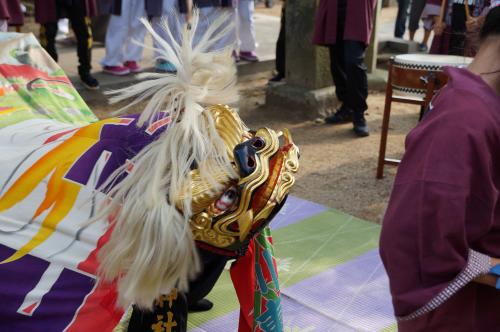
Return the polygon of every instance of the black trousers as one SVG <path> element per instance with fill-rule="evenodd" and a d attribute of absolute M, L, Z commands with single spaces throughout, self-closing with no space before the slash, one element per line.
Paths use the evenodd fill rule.
<path fill-rule="evenodd" d="M 366 46 L 363 42 L 348 40 L 344 40 L 344 35 L 346 18 L 347 0 L 338 0 L 338 11 L 336 44 L 329 46 L 331 72 L 336 89 L 336 93 L 337 99 L 343 103 L 343 107 L 346 107 L 354 111 L 355 119 L 361 117 L 367 108 L 366 100 L 368 93 L 368 87 L 366 69 L 364 61 Z"/>
<path fill-rule="evenodd" d="M 185 332 L 187 329 L 187 321 L 189 305 L 197 302 L 205 297 L 213 288 L 224 269 L 229 257 L 216 254 L 205 250 L 199 249 L 198 251 L 203 268 L 200 275 L 189 284 L 189 293 L 174 292 L 174 294 L 165 295 L 155 305 L 153 311 L 145 311 L 138 308 L 134 307 L 127 332 L 162 331 L 168 331 L 170 326 L 174 332 Z"/>
<path fill-rule="evenodd" d="M 276 46 L 276 70 L 279 76 L 285 77 L 286 65 L 286 18 L 285 10 L 286 6 L 284 4 L 282 8 L 280 30 Z"/>
<path fill-rule="evenodd" d="M 464 56 L 465 46 L 466 20 L 466 16 L 464 4 L 453 4 L 452 10 L 451 25 L 452 33 L 450 37 L 449 50 L 450 55 Z M 473 7 L 469 6 L 471 12 L 473 11 Z"/>
<path fill-rule="evenodd" d="M 424 9 L 426 4 L 426 0 L 412 0 L 411 5 L 410 12 L 409 25 L 408 27 L 410 31 L 417 31 L 419 27 L 419 22 Z"/>
<path fill-rule="evenodd" d="M 408 16 L 408 9 L 410 4 L 410 0 L 398 0 L 398 9 L 395 26 L 395 30 L 394 34 L 396 38 L 402 38 L 405 32 L 406 28 L 406 24 Z"/>
<path fill-rule="evenodd" d="M 58 17 L 62 17 L 67 16 L 70 22 L 77 41 L 77 51 L 79 62 L 78 70 L 80 74 L 90 72 L 91 68 L 91 49 L 93 40 L 92 37 L 91 23 L 90 19 L 86 14 L 86 9 L 85 0 L 74 0 L 69 2 L 64 0 L 59 0 L 57 3 Z M 51 56 L 57 63 L 58 60 L 58 56 L 55 44 L 55 39 L 57 32 L 57 22 L 42 24 L 40 30 L 40 41 L 42 46 Z"/>
<path fill-rule="evenodd" d="M 336 44 L 329 46 L 331 68 L 331 72 L 336 88 L 336 93 L 337 99 L 350 109 L 357 113 L 363 113 L 368 107 L 366 101 L 368 94 L 367 69 L 364 61 L 366 45 L 362 42 L 358 41 L 344 40 L 338 40 Z"/>

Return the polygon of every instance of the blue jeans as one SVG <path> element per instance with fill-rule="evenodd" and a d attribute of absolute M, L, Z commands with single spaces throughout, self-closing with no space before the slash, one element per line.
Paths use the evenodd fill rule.
<path fill-rule="evenodd" d="M 406 23 L 408 15 L 408 9 L 410 4 L 410 0 L 398 0 L 398 10 L 395 27 L 395 32 L 394 34 L 396 38 L 402 38 L 404 35 L 406 27 Z"/>

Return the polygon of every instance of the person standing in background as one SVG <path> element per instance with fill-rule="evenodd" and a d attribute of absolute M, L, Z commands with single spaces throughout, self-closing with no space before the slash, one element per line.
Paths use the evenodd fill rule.
<path fill-rule="evenodd" d="M 95 16 L 97 11 L 95 0 L 35 0 L 35 16 L 36 22 L 41 24 L 40 31 L 40 41 L 42 46 L 51 56 L 57 63 L 58 55 L 55 45 L 55 41 L 58 29 L 58 18 L 68 17 L 77 41 L 77 52 L 79 60 L 78 72 L 81 80 L 84 86 L 89 89 L 94 90 L 99 88 L 99 83 L 91 74 L 91 50 L 93 42 L 90 17 Z"/>
<path fill-rule="evenodd" d="M 8 21 L 10 18 L 10 14 L 9 10 L 7 6 L 7 0 L 0 0 L 0 32 L 7 32 L 8 30 Z"/>
<path fill-rule="evenodd" d="M 137 44 L 133 41 L 143 43 L 146 33 L 146 27 L 140 22 L 140 18 L 153 15 L 145 10 L 149 8 L 158 15 L 161 11 L 161 0 L 100 0 L 101 10 L 104 14 L 108 13 L 112 14 L 107 29 L 105 42 L 106 52 L 105 56 L 101 61 L 104 72 L 114 75 L 126 75 L 130 73 L 136 73 L 141 71 L 138 63 L 142 59 L 143 46 Z"/>
<path fill-rule="evenodd" d="M 177 18 L 180 17 L 181 22 L 185 19 L 185 15 L 188 10 L 187 0 L 163 0 L 162 15 L 152 17 L 152 24 L 153 28 L 164 40 L 169 41 L 170 37 L 166 34 L 166 30 L 162 26 L 162 24 L 168 24 L 172 32 L 174 38 L 178 41 L 180 40 L 180 32 L 172 28 L 177 26 Z M 198 31 L 206 31 L 211 22 L 215 19 L 220 11 L 227 11 L 231 14 L 228 20 L 228 24 L 235 20 L 235 11 L 232 5 L 232 0 L 194 0 L 193 3 L 195 7 L 199 8 L 200 12 L 200 19 L 198 25 Z M 219 50 L 228 47 L 236 47 L 236 30 L 229 31 L 226 37 L 221 39 L 213 46 L 211 50 Z M 172 73 L 176 72 L 175 66 L 166 59 L 158 58 L 158 54 L 155 54 L 156 62 L 155 68 L 157 72 L 168 72 Z M 195 36 L 195 43 L 199 40 Z M 184 15 L 179 16 L 179 13 Z"/>
<path fill-rule="evenodd" d="M 22 12 L 20 0 L 0 0 L 0 32 L 8 32 L 8 25 L 19 26 L 24 25 L 24 17 Z"/>
<path fill-rule="evenodd" d="M 376 0 L 321 0 L 319 6 L 316 18 L 316 23 L 313 41 L 316 45 L 329 47 L 331 67 L 331 72 L 336 88 L 337 99 L 342 102 L 342 106 L 332 115 L 326 118 L 325 122 L 329 124 L 338 124 L 352 121 L 354 133 L 359 137 L 365 137 L 370 134 L 364 117 L 364 113 L 368 107 L 366 102 L 368 91 L 366 68 L 364 63 L 365 51 L 369 42 L 373 28 Z"/>
<path fill-rule="evenodd" d="M 409 27 L 408 25 L 409 33 L 409 37 L 410 41 L 414 41 L 415 36 L 416 32 L 419 28 L 419 21 L 421 20 L 423 11 L 426 4 L 426 0 L 412 0 L 410 10 Z M 428 42 L 432 29 L 427 29 L 424 24 L 424 37 L 422 43 L 419 43 L 419 50 L 422 52 L 428 52 Z"/>
<path fill-rule="evenodd" d="M 408 16 L 408 11 L 410 4 L 410 0 L 398 0 L 398 10 L 396 19 L 394 36 L 397 38 L 403 38 L 406 28 L 406 24 Z"/>
<path fill-rule="evenodd" d="M 280 82 L 285 78 L 286 66 L 286 1 L 284 0 L 283 1 L 281 16 L 280 30 L 278 38 L 276 45 L 276 58 L 275 63 L 276 75 L 269 80 L 269 84 L 272 84 Z"/>
<path fill-rule="evenodd" d="M 239 52 L 239 59 L 246 61 L 255 62 L 259 61 L 259 60 L 255 52 L 257 46 L 255 34 L 254 19 L 255 5 L 254 0 L 237 0 L 238 2 L 237 12 L 238 26 Z"/>
<path fill-rule="evenodd" d="M 498 310 L 500 303 L 500 202 L 498 194 L 500 190 L 500 59 L 500 0 L 497 7 L 493 7 L 486 18 L 480 35 L 481 45 L 475 58 L 468 68 L 445 68 L 449 83 L 438 92 L 423 120 L 407 136 L 405 153 L 397 172 L 391 196 L 382 226 L 380 242 L 380 254 L 388 276 L 399 332 L 418 332 L 422 331 L 443 332 L 491 332 L 500 330 L 500 317 Z"/>

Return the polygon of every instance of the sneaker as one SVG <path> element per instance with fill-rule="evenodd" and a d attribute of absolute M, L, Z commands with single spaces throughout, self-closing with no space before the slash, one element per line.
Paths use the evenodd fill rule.
<path fill-rule="evenodd" d="M 279 73 L 277 74 L 268 81 L 271 83 L 276 83 L 280 82 L 284 79 L 284 75 L 283 75 Z"/>
<path fill-rule="evenodd" d="M 347 123 L 351 122 L 353 120 L 352 111 L 346 107 L 342 106 L 342 107 L 338 109 L 335 113 L 325 118 L 324 120 L 326 124 L 334 124 L 332 125 Z"/>
<path fill-rule="evenodd" d="M 137 73 L 142 71 L 140 67 L 136 61 L 127 61 L 124 63 L 124 67 L 128 68 L 131 73 Z"/>
<path fill-rule="evenodd" d="M 369 132 L 368 128 L 366 124 L 360 125 L 362 124 L 354 124 L 353 129 L 354 133 L 359 137 L 365 137 L 369 136 Z"/>
<path fill-rule="evenodd" d="M 202 299 L 194 303 L 188 304 L 188 311 L 191 312 L 204 312 L 209 310 L 212 309 L 213 305 L 214 304 L 210 301 L 206 299 Z"/>
<path fill-rule="evenodd" d="M 87 72 L 85 73 L 81 73 L 80 76 L 81 81 L 86 88 L 90 90 L 95 90 L 99 89 L 99 82 L 89 73 L 91 72 Z"/>
<path fill-rule="evenodd" d="M 103 72 L 113 75 L 119 76 L 123 76 L 128 74 L 130 73 L 130 69 L 124 66 L 104 66 L 103 68 Z"/>
<path fill-rule="evenodd" d="M 165 60 L 157 60 L 155 65 L 155 69 L 157 72 L 164 73 L 175 73 L 178 71 L 177 70 L 174 65 L 170 62 Z"/>
<path fill-rule="evenodd" d="M 428 46 L 426 44 L 422 43 L 420 43 L 418 47 L 420 52 L 427 53 L 428 51 Z"/>
<path fill-rule="evenodd" d="M 360 112 L 354 113 L 353 114 L 353 130 L 357 137 L 365 137 L 369 136 L 369 131 L 364 116 L 364 112 L 359 113 Z"/>
<path fill-rule="evenodd" d="M 239 56 L 240 59 L 245 61 L 254 62 L 258 62 L 259 60 L 255 52 L 251 51 L 247 52 L 248 51 L 240 51 Z"/>

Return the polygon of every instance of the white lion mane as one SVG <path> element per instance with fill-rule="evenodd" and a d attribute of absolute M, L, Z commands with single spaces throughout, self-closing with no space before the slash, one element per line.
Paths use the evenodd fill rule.
<path fill-rule="evenodd" d="M 221 14 L 212 22 L 207 30 L 197 32 L 204 34 L 194 46 L 194 38 L 199 22 L 199 11 L 195 8 L 190 26 L 182 24 L 181 42 L 175 42 L 166 20 L 162 21 L 162 27 L 168 34 L 172 43 L 168 43 L 157 34 L 146 20 L 142 21 L 159 46 L 160 58 L 170 61 L 177 69 L 177 74 L 144 73 L 139 77 L 145 80 L 133 86 L 110 92 L 112 102 L 118 102 L 133 97 L 137 98 L 125 108 L 118 111 L 119 115 L 132 105 L 149 99 L 138 121 L 139 126 L 155 120 L 160 112 L 168 112 L 173 119 L 168 129 L 154 142 L 143 149 L 133 160 L 133 170 L 123 180 L 112 187 L 117 178 L 125 172 L 125 166 L 117 170 L 100 189 L 106 191 L 108 199 L 102 204 L 97 218 L 113 218 L 110 226 L 114 227 L 109 240 L 99 253 L 100 266 L 99 275 L 106 281 L 118 281 L 119 303 L 123 308 L 133 303 L 143 308 L 151 308 L 155 299 L 162 294 L 167 294 L 175 287 L 182 291 L 187 291 L 189 280 L 195 277 L 200 268 L 195 245 L 189 226 L 191 214 L 191 180 L 189 174 L 193 164 L 197 165 L 205 179 L 213 184 L 214 190 L 221 190 L 223 181 L 215 181 L 216 169 L 223 169 L 228 179 L 236 177 L 227 155 L 226 148 L 216 130 L 211 114 L 204 109 L 206 105 L 235 103 L 238 98 L 236 86 L 236 68 L 231 57 L 232 47 L 210 52 L 216 43 L 234 28 L 227 13 Z M 182 213 L 177 209 L 175 198 L 184 196 L 182 203 Z"/>

